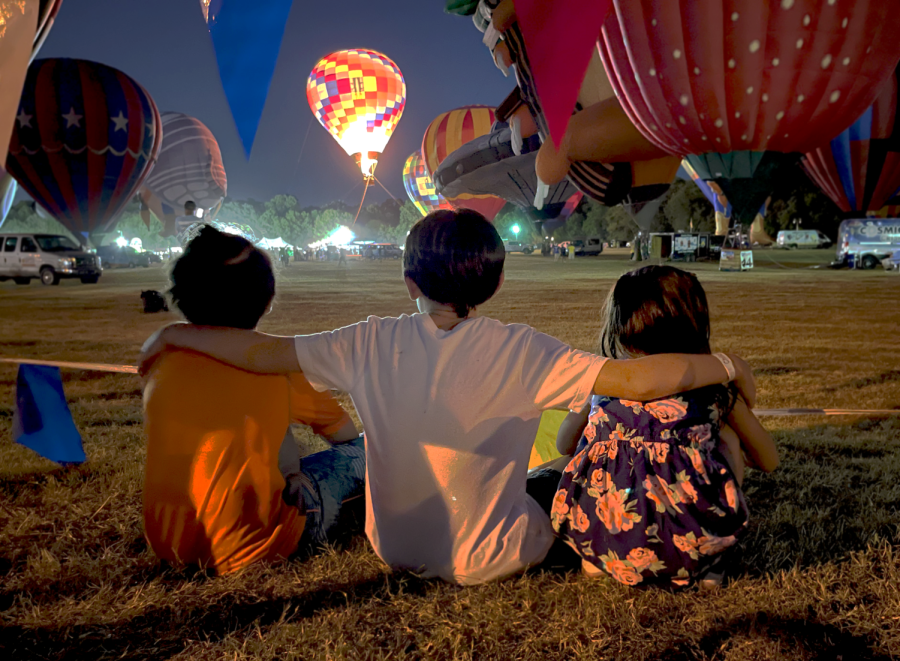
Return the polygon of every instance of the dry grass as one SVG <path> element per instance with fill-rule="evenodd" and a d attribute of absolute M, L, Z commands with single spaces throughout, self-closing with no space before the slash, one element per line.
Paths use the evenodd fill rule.
<path fill-rule="evenodd" d="M 709 594 L 641 592 L 572 575 L 534 573 L 493 585 L 461 589 L 407 575 L 389 575 L 362 538 L 345 550 L 219 578 L 162 567 L 148 550 L 141 534 L 140 499 L 144 455 L 139 382 L 135 377 L 65 373 L 66 391 L 90 461 L 78 468 L 62 469 L 10 441 L 15 370 L 0 366 L 0 659 L 122 658 L 241 659 L 495 658 L 500 659 L 875 659 L 900 657 L 900 421 L 879 419 L 772 418 L 766 421 L 782 450 L 783 466 L 773 475 L 750 474 L 746 484 L 754 525 L 742 544 L 737 579 L 727 588 Z M 761 406 L 900 407 L 899 278 L 882 272 L 836 272 L 805 268 L 812 262 L 829 260 L 830 252 L 758 255 L 755 273 L 719 273 L 712 264 L 696 266 L 713 304 L 714 340 L 718 348 L 741 352 L 757 369 Z M 164 270 L 108 272 L 97 287 L 67 282 L 58 287 L 0 285 L 0 354 L 132 363 L 142 342 L 166 317 L 140 313 L 139 290 L 166 287 Z M 599 305 L 613 279 L 630 266 L 620 254 L 566 263 L 516 255 L 509 262 L 507 286 L 483 312 L 503 320 L 529 323 L 581 348 L 592 349 L 599 328 Z M 280 300 L 263 328 L 277 333 L 312 332 L 354 322 L 369 314 L 392 315 L 413 310 L 399 282 L 398 263 L 354 264 L 347 270 L 324 264 L 296 264 L 279 272 Z M 312 450 L 318 442 L 307 434 L 301 440 Z"/>

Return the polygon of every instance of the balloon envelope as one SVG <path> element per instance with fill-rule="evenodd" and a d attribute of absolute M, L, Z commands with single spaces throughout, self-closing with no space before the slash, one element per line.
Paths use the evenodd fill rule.
<path fill-rule="evenodd" d="M 631 168 L 628 163 L 608 163 L 580 161 L 572 164 L 567 177 L 580 191 L 604 205 L 612 206 L 623 201 L 630 191 L 632 180 Z M 504 34 L 512 59 L 515 64 L 515 73 L 521 96 L 536 124 L 540 135 L 543 140 L 549 139 L 550 131 L 542 100 L 538 95 L 534 72 L 521 30 L 517 23 L 513 23 Z M 586 103 L 600 99 L 605 96 L 604 82 L 608 88 L 606 75 L 601 66 L 588 66 L 588 73 L 582 86 L 582 93 L 587 88 L 592 90 L 591 98 L 584 98 Z"/>
<path fill-rule="evenodd" d="M 898 128 L 898 93 L 897 72 L 888 79 L 873 104 L 847 129 L 834 138 L 828 145 L 820 147 L 806 154 L 803 159 L 804 168 L 812 180 L 845 212 L 879 210 L 895 194 L 900 186 L 900 132 Z"/>
<path fill-rule="evenodd" d="M 442 193 L 454 198 L 463 194 L 476 195 L 490 194 L 501 198 L 527 212 L 534 219 L 554 218 L 559 216 L 567 200 L 579 191 L 566 178 L 558 184 L 550 186 L 541 209 L 534 208 L 538 183 L 535 171 L 535 160 L 541 143 L 537 134 L 524 140 L 520 154 L 516 155 L 512 147 L 511 129 L 498 122 L 490 133 L 466 143 L 443 160 L 435 175 L 435 184 Z"/>
<path fill-rule="evenodd" d="M 453 207 L 441 195 L 436 192 L 434 183 L 427 172 L 420 151 L 416 150 L 405 162 L 403 172 L 403 181 L 404 187 L 410 199 L 424 216 L 433 211 L 440 209 L 449 209 Z"/>
<path fill-rule="evenodd" d="M 1 228 L 11 208 L 17 189 L 17 184 L 14 178 L 0 166 L 0 226 Z"/>
<path fill-rule="evenodd" d="M 29 68 L 19 106 L 19 116 L 11 140 L 7 168 L 29 195 L 76 236 L 83 232 L 107 231 L 114 226 L 118 215 L 140 187 L 159 151 L 161 138 L 160 117 L 152 98 L 138 83 L 120 71 L 96 62 L 61 58 L 35 60 Z"/>
<path fill-rule="evenodd" d="M 145 181 L 142 197 L 147 193 L 158 198 L 158 202 L 145 198 L 145 203 L 163 220 L 156 207 L 160 208 L 163 214 L 182 215 L 185 203 L 192 200 L 198 209 L 213 210 L 227 194 L 227 178 L 218 144 L 212 133 L 200 120 L 180 113 L 166 112 L 161 115 L 162 135 L 161 147 L 155 165 Z"/>
<path fill-rule="evenodd" d="M 714 182 L 724 194 L 732 208 L 733 216 L 745 224 L 750 224 L 787 169 L 794 167 L 799 160 L 799 155 L 768 151 L 764 152 L 738 151 L 724 154 L 712 152 L 700 155 L 688 155 L 685 159 L 691 166 L 700 179 L 706 180 L 710 185 Z"/>
<path fill-rule="evenodd" d="M 423 140 L 421 152 L 425 161 L 427 172 L 433 177 L 441 163 L 452 153 L 468 142 L 489 133 L 494 122 L 495 116 L 493 108 L 486 106 L 465 106 L 441 114 L 433 120 L 426 130 Z M 505 204 L 505 200 L 491 195 L 475 195 L 464 193 L 457 196 L 445 198 L 454 208 L 471 208 L 479 212 L 492 221 Z"/>
<path fill-rule="evenodd" d="M 689 2 L 655 2 L 651 0 L 614 0 L 615 9 L 604 23 L 598 47 L 616 93 L 633 123 L 650 141 L 672 154 L 748 151 L 808 152 L 850 125 L 874 100 L 881 84 L 890 75 L 900 58 L 900 15 L 894 3 L 874 0 L 835 3 L 818 0 L 789 0 L 762 2 L 755 0 L 693 0 Z"/>
<path fill-rule="evenodd" d="M 39 9 L 38 22 L 33 42 L 31 60 L 33 61 L 46 39 L 54 23 L 63 0 L 40 0 Z"/>
<path fill-rule="evenodd" d="M 670 187 L 667 185 L 661 185 L 656 189 L 657 196 L 641 201 L 634 201 L 629 198 L 621 205 L 641 230 L 645 232 L 650 230 L 654 218 L 659 210 L 667 195 Z M 653 194 L 648 191 L 648 196 Z"/>
<path fill-rule="evenodd" d="M 32 52 L 35 31 L 39 21 L 39 8 L 37 0 L 22 2 L 18 0 L 0 0 L 0 91 L 0 166 L 4 163 L 7 156 L 10 134 L 18 123 L 16 119 L 19 105 L 18 101 L 27 72 Z"/>
<path fill-rule="evenodd" d="M 307 84 L 307 98 L 312 111 L 322 126 L 331 133 L 347 154 L 354 157 L 365 176 L 372 176 L 378 160 L 402 115 L 406 100 L 406 87 L 404 79 L 397 65 L 385 55 L 371 50 L 354 49 L 335 52 L 319 61 L 310 74 Z"/>

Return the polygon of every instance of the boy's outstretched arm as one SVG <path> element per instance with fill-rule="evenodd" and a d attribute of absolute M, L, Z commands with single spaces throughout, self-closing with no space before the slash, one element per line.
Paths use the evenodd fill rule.
<path fill-rule="evenodd" d="M 220 327 L 200 326 L 184 323 L 175 323 L 162 328 L 151 336 L 143 345 L 138 366 L 141 374 L 146 375 L 162 352 L 167 349 L 184 349 L 204 354 L 222 362 L 247 371 L 263 374 L 300 373 L 293 337 L 274 336 L 250 330 Z"/>
<path fill-rule="evenodd" d="M 628 360 L 609 360 L 603 366 L 594 384 L 594 394 L 640 401 L 647 401 L 707 386 L 729 382 L 729 376 L 721 361 L 713 355 L 687 354 L 659 354 Z M 744 399 L 751 408 L 755 403 L 755 384 L 750 367 L 744 360 L 733 354 L 728 354 L 734 364 L 735 374 L 734 381 Z"/>

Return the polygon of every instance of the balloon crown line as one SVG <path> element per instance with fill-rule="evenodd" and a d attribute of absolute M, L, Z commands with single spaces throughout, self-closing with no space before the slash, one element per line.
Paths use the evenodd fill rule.
<path fill-rule="evenodd" d="M 11 364 L 26 364 L 79 370 L 129 374 L 138 374 L 137 366 L 99 363 L 63 361 L 51 361 L 27 358 L 9 357 L 0 357 L 0 363 Z M 891 415 L 900 415 L 900 409 L 851 409 L 829 408 L 784 408 L 762 409 L 756 408 L 753 412 L 759 416 L 783 417 L 797 415 L 876 415 L 880 416 Z"/>

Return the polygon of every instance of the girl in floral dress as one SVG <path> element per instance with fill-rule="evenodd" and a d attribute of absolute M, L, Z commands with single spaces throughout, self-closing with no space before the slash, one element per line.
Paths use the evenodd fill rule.
<path fill-rule="evenodd" d="M 748 511 L 740 488 L 745 463 L 769 471 L 777 467 L 778 457 L 774 443 L 736 391 L 723 385 L 686 392 L 679 396 L 644 403 L 596 396 L 587 410 L 570 413 L 560 429 L 557 444 L 563 455 L 574 455 L 563 473 L 551 512 L 552 525 L 561 537 L 582 557 L 584 573 L 594 576 L 608 575 L 626 585 L 685 587 L 703 579 L 703 585 L 716 585 L 722 580 L 716 563 L 724 550 L 733 545 L 748 523 Z M 607 298 L 605 326 L 601 336 L 601 354 L 611 358 L 624 358 L 661 353 L 711 353 L 709 311 L 704 291 L 695 275 L 667 266 L 648 266 L 621 276 Z"/>

